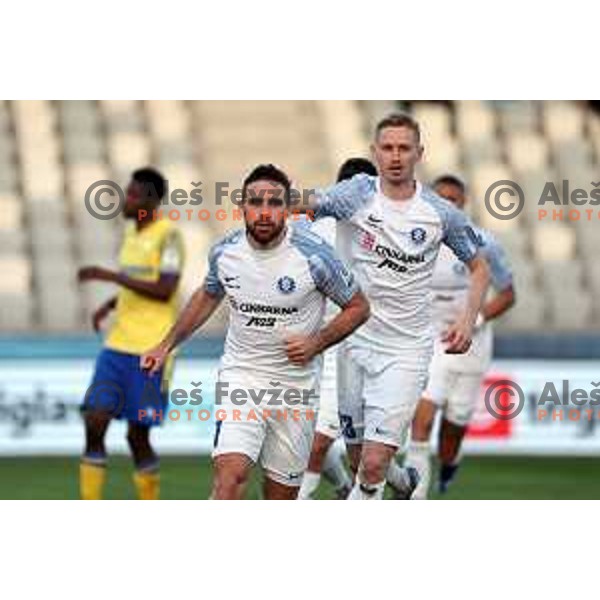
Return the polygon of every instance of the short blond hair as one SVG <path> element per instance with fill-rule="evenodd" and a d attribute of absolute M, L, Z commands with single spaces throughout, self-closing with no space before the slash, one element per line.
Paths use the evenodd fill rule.
<path fill-rule="evenodd" d="M 393 113 L 385 117 L 378 122 L 375 129 L 375 139 L 377 140 L 384 129 L 392 127 L 406 127 L 413 131 L 419 144 L 421 141 L 421 136 L 420 127 L 418 123 L 410 114 L 401 112 Z"/>

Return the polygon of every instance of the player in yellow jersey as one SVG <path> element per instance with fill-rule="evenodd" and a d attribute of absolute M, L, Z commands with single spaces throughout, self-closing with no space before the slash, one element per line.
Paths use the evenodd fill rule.
<path fill-rule="evenodd" d="M 115 309 L 116 318 L 106 338 L 104 346 L 97 360 L 94 377 L 83 404 L 86 444 L 80 467 L 80 491 L 82 499 L 101 499 L 105 479 L 106 463 L 105 435 L 111 420 L 115 418 L 128 420 L 127 438 L 135 465 L 134 479 L 139 499 L 157 499 L 159 495 L 158 459 L 150 442 L 150 428 L 161 423 L 168 400 L 168 383 L 173 357 L 160 371 L 150 376 L 140 370 L 140 356 L 158 344 L 175 322 L 178 308 L 178 289 L 184 260 L 183 241 L 180 233 L 169 220 L 154 220 L 153 210 L 157 208 L 166 191 L 166 183 L 161 174 L 149 167 L 135 171 L 128 187 L 123 214 L 128 222 L 119 258 L 119 271 L 113 271 L 97 266 L 82 267 L 77 275 L 80 282 L 95 281 L 109 282 L 120 286 L 117 295 L 98 309 L 93 316 L 94 329 L 99 332 L 102 321 Z"/>

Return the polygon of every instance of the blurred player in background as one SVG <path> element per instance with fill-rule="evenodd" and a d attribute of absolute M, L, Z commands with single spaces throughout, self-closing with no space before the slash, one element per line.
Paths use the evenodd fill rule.
<path fill-rule="evenodd" d="M 372 150 L 380 178 L 361 174 L 314 195 L 307 208 L 315 210 L 315 218 L 334 217 L 338 222 L 337 231 L 340 254 L 352 267 L 371 304 L 371 319 L 338 349 L 339 387 L 343 392 L 339 399 L 340 418 L 353 469 L 357 476 L 349 499 L 382 499 L 386 480 L 395 487 L 412 490 L 416 484 L 415 469 L 403 470 L 392 459 L 407 435 L 416 406 L 425 386 L 433 344 L 431 321 L 431 277 L 440 246 L 447 244 L 471 272 L 472 283 L 464 311 L 448 329 L 445 340 L 449 352 L 462 353 L 469 349 L 474 325 L 489 278 L 487 262 L 477 252 L 473 231 L 464 213 L 415 180 L 415 168 L 423 156 L 419 124 L 408 114 L 395 114 L 384 119 L 377 125 Z"/>
<path fill-rule="evenodd" d="M 150 428 L 160 423 L 167 404 L 167 388 L 172 362 L 170 358 L 150 379 L 140 369 L 140 356 L 159 342 L 171 328 L 177 315 L 179 283 L 184 261 L 183 241 L 179 231 L 167 220 L 154 220 L 152 212 L 160 203 L 166 191 L 166 183 L 162 175 L 153 169 L 145 168 L 134 172 L 128 187 L 123 213 L 128 222 L 119 258 L 119 271 L 113 271 L 95 265 L 79 269 L 79 282 L 102 281 L 116 284 L 121 287 L 116 296 L 99 308 L 93 316 L 94 330 L 99 331 L 103 320 L 115 309 L 116 317 L 97 360 L 94 377 L 83 404 L 86 442 L 80 468 L 80 494 L 83 499 L 101 499 L 105 480 L 107 455 L 104 440 L 111 418 L 128 420 L 127 438 L 135 465 L 134 479 L 139 499 L 157 499 L 159 495 L 159 462 L 150 442 Z"/>
<path fill-rule="evenodd" d="M 261 407 L 249 399 L 240 405 L 227 394 L 220 405 L 226 417 L 217 421 L 213 455 L 215 472 L 212 497 L 216 499 L 242 499 L 253 464 L 260 463 L 264 474 L 264 495 L 266 499 L 295 499 L 308 461 L 314 430 L 314 407 L 308 412 L 317 398 L 322 352 L 350 334 L 369 317 L 369 303 L 360 291 L 353 275 L 341 262 L 328 244 L 305 228 L 288 227 L 285 214 L 290 204 L 290 183 L 286 174 L 272 165 L 262 165 L 254 169 L 243 183 L 243 211 L 246 229 L 232 232 L 212 247 L 209 257 L 209 271 L 204 284 L 194 295 L 169 334 L 160 346 L 143 357 L 142 366 L 153 371 L 161 366 L 166 356 L 209 318 L 224 297 L 229 300 L 230 322 L 218 378 L 220 387 L 226 384 L 229 391 L 244 390 L 249 398 L 277 386 L 283 399 L 289 391 L 301 391 L 308 403 L 301 405 L 303 413 L 298 420 L 292 418 L 289 408 L 283 403 L 283 410 L 276 410 L 265 402 Z M 343 309 L 324 327 L 323 319 L 327 297 Z"/>
<path fill-rule="evenodd" d="M 404 463 L 419 470 L 420 481 L 412 496 L 413 499 L 426 499 L 430 481 L 430 438 L 435 415 L 438 410 L 443 411 L 439 433 L 438 454 L 440 465 L 439 491 L 444 493 L 458 469 L 460 447 L 468 424 L 479 399 L 482 380 L 491 362 L 493 346 L 491 321 L 503 314 L 514 304 L 515 298 L 512 274 L 506 260 L 503 250 L 489 232 L 476 228 L 476 234 L 481 253 L 489 263 L 492 284 L 496 293 L 483 306 L 477 318 L 472 345 L 468 352 L 460 355 L 448 354 L 443 341 L 444 332 L 454 321 L 463 308 L 468 295 L 471 282 L 470 274 L 463 264 L 446 248 L 441 249 L 433 274 L 435 344 L 428 385 L 417 408 L 412 428 L 412 439 Z M 434 188 L 439 195 L 451 202 L 459 209 L 463 210 L 467 199 L 466 185 L 459 178 L 445 174 L 434 181 Z"/>
<path fill-rule="evenodd" d="M 318 487 L 322 473 L 334 487 L 337 498 L 342 499 L 347 497 L 352 487 L 352 479 L 348 473 L 344 462 L 345 450 L 343 445 L 333 443 L 339 438 L 340 431 L 338 405 L 337 364 L 337 353 L 334 348 L 325 353 L 322 377 L 319 413 L 309 463 L 297 499 L 310 499 Z M 342 164 L 337 175 L 337 182 L 348 180 L 360 173 L 377 176 L 377 170 L 372 162 L 364 158 L 350 158 Z M 311 224 L 311 231 L 321 236 L 331 245 L 336 246 L 336 221 L 331 218 L 324 218 Z"/>

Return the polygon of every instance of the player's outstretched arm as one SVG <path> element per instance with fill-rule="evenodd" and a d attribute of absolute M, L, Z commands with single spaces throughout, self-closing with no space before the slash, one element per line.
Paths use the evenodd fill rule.
<path fill-rule="evenodd" d="M 300 213 L 304 212 L 312 218 L 332 217 L 338 220 L 347 220 L 376 192 L 376 178 L 363 174 L 358 174 L 352 178 L 335 184 L 325 189 L 316 189 L 306 197 L 303 193 L 300 201 L 292 204 L 292 210 Z"/>
<path fill-rule="evenodd" d="M 81 283 L 89 281 L 103 281 L 117 284 L 151 299 L 167 302 L 176 291 L 180 277 L 178 273 L 161 273 L 157 281 L 144 281 L 132 278 L 125 274 L 97 266 L 82 267 L 78 272 L 78 281 Z"/>
<path fill-rule="evenodd" d="M 352 333 L 370 317 L 370 306 L 366 297 L 361 291 L 357 291 L 334 318 L 316 334 L 310 337 L 304 336 L 291 336 L 286 339 L 286 351 L 291 364 L 303 365 L 322 352 L 341 341 Z"/>
<path fill-rule="evenodd" d="M 454 323 L 449 327 L 442 341 L 447 344 L 446 353 L 452 353 L 461 354 L 467 352 L 470 347 L 474 328 L 477 316 L 481 309 L 485 293 L 489 284 L 490 276 L 488 262 L 478 253 L 474 258 L 466 262 L 466 264 L 470 271 L 470 287 L 466 305 L 463 315 Z"/>
<path fill-rule="evenodd" d="M 180 278 L 180 274 L 161 273 L 157 282 L 145 281 L 134 279 L 122 273 L 117 273 L 114 282 L 128 289 L 138 293 L 146 297 L 163 302 L 168 302 L 177 289 Z"/>
<path fill-rule="evenodd" d="M 161 367 L 171 351 L 192 335 L 194 331 L 200 327 L 209 319 L 221 302 L 222 296 L 209 293 L 203 286 L 194 293 L 168 334 L 156 348 L 144 354 L 141 358 L 141 368 L 152 373 L 157 372 Z"/>

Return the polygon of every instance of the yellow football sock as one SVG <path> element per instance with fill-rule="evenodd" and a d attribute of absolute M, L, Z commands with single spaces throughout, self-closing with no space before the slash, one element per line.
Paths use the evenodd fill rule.
<path fill-rule="evenodd" d="M 93 464 L 83 460 L 80 464 L 80 497 L 84 500 L 101 500 L 106 476 L 106 464 Z"/>
<path fill-rule="evenodd" d="M 158 471 L 154 470 L 155 471 L 136 471 L 134 474 L 134 480 L 137 491 L 138 497 L 141 500 L 158 500 L 160 491 L 160 477 Z"/>

